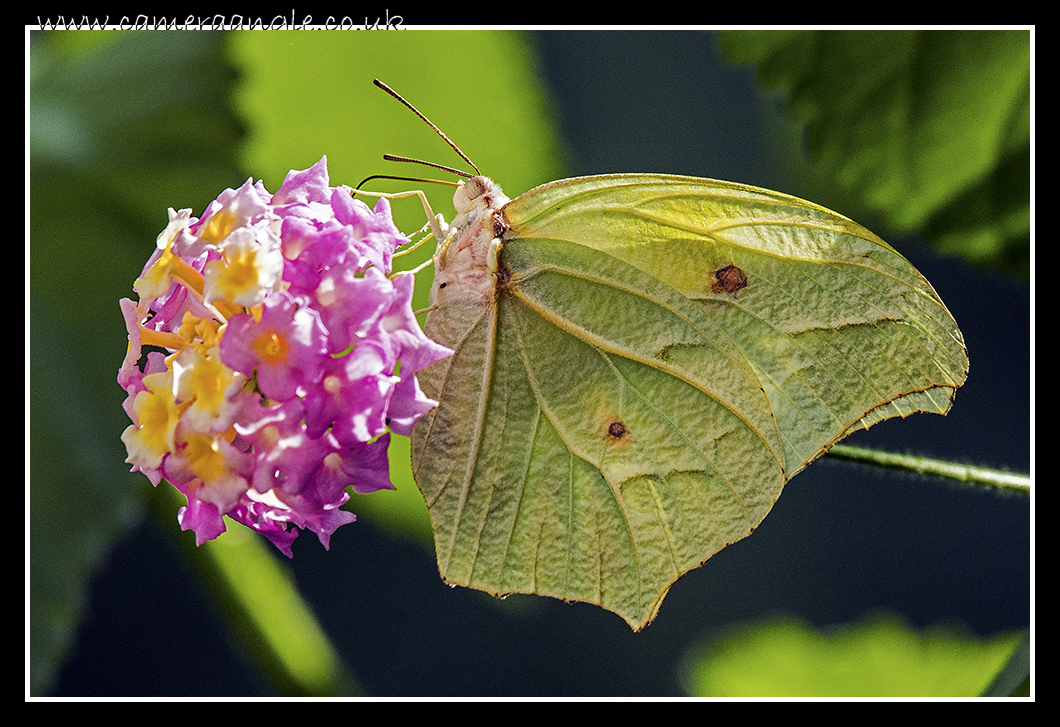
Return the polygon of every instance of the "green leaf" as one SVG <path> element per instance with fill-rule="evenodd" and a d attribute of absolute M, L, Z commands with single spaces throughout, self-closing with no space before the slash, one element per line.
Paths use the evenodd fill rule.
<path fill-rule="evenodd" d="M 30 413 L 29 465 L 31 478 L 29 535 L 30 549 L 30 694 L 45 694 L 74 641 L 88 601 L 88 583 L 107 556 L 111 545 L 140 514 L 139 501 L 132 489 L 122 493 L 113 483 L 129 484 L 119 442 L 107 442 L 101 435 L 99 413 L 90 405 L 89 388 L 78 365 L 79 352 L 67 343 L 71 334 L 48 308 L 31 298 L 31 345 L 33 366 L 29 374 L 32 409 Z"/>
<path fill-rule="evenodd" d="M 807 124 L 807 142 L 814 159 L 832 172 L 840 186 L 858 197 L 898 232 L 921 230 L 943 252 L 956 253 L 979 265 L 1001 265 L 1026 277 L 1029 271 L 1030 179 L 1030 31 L 731 31 L 722 34 L 722 50 L 733 63 L 754 63 L 764 86 L 785 90 L 793 113 Z"/>
<path fill-rule="evenodd" d="M 457 193 L 458 215 L 435 257 L 436 274 L 426 332 L 456 353 L 418 374 L 423 391 L 441 403 L 420 420 L 413 433 L 413 472 L 430 510 L 442 578 L 499 595 L 520 591 L 595 603 L 621 615 L 636 631 L 652 620 L 671 584 L 725 546 L 751 533 L 772 507 L 787 480 L 853 430 L 917 411 L 947 412 L 968 365 L 959 329 L 926 280 L 888 244 L 844 217 L 787 195 L 725 182 L 663 175 L 608 175 L 550 182 L 509 202 L 487 179 L 475 178 Z"/>
<path fill-rule="evenodd" d="M 30 381 L 30 546 L 31 694 L 46 694 L 56 671 L 63 662 L 83 616 L 89 582 L 117 538 L 137 519 L 150 484 L 140 475 L 129 474 L 119 436 L 129 422 L 120 405 L 125 395 L 115 380 L 127 344 L 117 300 L 128 294 L 167 219 L 166 207 L 202 207 L 222 189 L 242 181 L 233 161 L 240 127 L 223 102 L 234 77 L 222 54 L 223 33 L 32 33 L 30 51 Z"/>
<path fill-rule="evenodd" d="M 893 617 L 878 616 L 845 628 L 822 631 L 793 620 L 780 620 L 734 632 L 705 648 L 690 661 L 686 689 L 694 697 L 979 697 L 1008 660 L 1020 642 L 1020 635 L 1006 634 L 983 639 L 952 628 L 933 628 L 919 633 Z"/>

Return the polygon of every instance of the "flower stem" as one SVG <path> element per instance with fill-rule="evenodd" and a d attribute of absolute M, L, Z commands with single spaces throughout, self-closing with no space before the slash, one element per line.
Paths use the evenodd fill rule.
<path fill-rule="evenodd" d="M 220 606 L 247 652 L 284 696 L 356 696 L 362 694 L 359 686 L 299 592 L 290 572 L 271 550 L 272 546 L 243 525 L 229 521 L 227 531 L 217 539 L 196 547 L 193 533 L 179 533 L 179 540 Z M 184 505 L 183 497 L 174 487 L 158 487 L 152 502 L 160 516 L 172 522 L 175 500 Z"/>
<path fill-rule="evenodd" d="M 848 445 L 835 445 L 826 455 L 831 458 L 874 465 L 885 468 L 941 477 L 974 485 L 1013 492 L 1029 494 L 1031 489 L 1031 479 L 1029 475 L 1007 472 L 990 468 L 966 465 L 923 457 L 885 452 Z"/>

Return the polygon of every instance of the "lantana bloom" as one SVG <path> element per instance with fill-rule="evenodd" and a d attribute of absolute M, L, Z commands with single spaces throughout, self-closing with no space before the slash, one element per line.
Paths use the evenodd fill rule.
<path fill-rule="evenodd" d="M 299 528 L 313 531 L 327 549 L 332 532 L 356 516 L 340 507 L 349 500 L 348 487 L 361 494 L 391 488 L 386 451 L 391 431 L 408 436 L 418 417 L 437 404 L 421 392 L 414 373 L 453 352 L 425 337 L 412 312 L 413 275 L 390 272 L 396 248 L 409 241 L 393 224 L 388 200 L 381 198 L 372 210 L 345 186 L 331 187 L 324 158 L 308 170 L 290 172 L 275 196 L 250 179 L 237 190 L 227 189 L 196 219 L 189 210 L 169 211 L 169 223 L 157 239 L 157 247 L 133 286 L 139 300 L 122 299 L 120 306 L 129 332 L 129 347 L 117 379 L 128 395 L 124 407 L 133 422 L 122 435 L 133 471 L 142 471 L 155 486 L 164 478 L 183 493 L 189 503 L 177 513 L 181 528 L 194 530 L 198 545 L 224 532 L 224 514 L 264 534 L 288 556 Z"/>

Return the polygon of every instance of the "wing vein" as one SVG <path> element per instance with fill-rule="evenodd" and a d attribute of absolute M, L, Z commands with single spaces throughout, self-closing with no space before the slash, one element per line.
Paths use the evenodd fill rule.
<path fill-rule="evenodd" d="M 473 421 L 475 428 L 471 446 L 471 455 L 467 459 L 467 464 L 462 480 L 448 551 L 450 555 L 455 549 L 461 522 L 474 477 L 474 473 L 483 444 L 486 426 L 486 414 L 492 388 L 493 371 L 496 352 L 497 318 L 497 306 L 489 306 L 488 313 L 489 317 L 486 339 L 485 364 L 482 371 L 480 391 L 477 400 L 477 407 Z M 480 538 L 475 538 L 475 552 L 472 556 L 471 576 L 473 576 Z"/>

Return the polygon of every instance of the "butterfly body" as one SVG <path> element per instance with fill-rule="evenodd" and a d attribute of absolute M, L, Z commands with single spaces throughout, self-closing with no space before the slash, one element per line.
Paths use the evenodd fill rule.
<path fill-rule="evenodd" d="M 485 177 L 478 176 L 459 186 L 453 198 L 457 214 L 445 231 L 434 257 L 435 276 L 430 297 L 431 307 L 462 299 L 488 301 L 494 294 L 500 229 L 497 211 L 510 201 L 498 186 Z"/>

